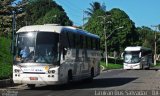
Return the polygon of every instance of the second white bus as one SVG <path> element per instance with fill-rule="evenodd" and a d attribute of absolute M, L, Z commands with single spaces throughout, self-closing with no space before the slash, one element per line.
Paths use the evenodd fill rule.
<path fill-rule="evenodd" d="M 150 48 L 146 48 L 141 46 L 135 46 L 131 47 L 126 47 L 123 54 L 124 61 L 123 66 L 124 69 L 149 69 L 152 63 L 152 50 Z"/>

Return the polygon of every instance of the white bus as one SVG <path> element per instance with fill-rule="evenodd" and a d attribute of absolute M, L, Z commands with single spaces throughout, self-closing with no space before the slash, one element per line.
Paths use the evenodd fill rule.
<path fill-rule="evenodd" d="M 136 47 L 126 47 L 123 54 L 124 61 L 123 68 L 126 69 L 149 69 L 152 63 L 152 50 L 149 48 L 147 48 L 139 46 L 134 46 Z"/>
<path fill-rule="evenodd" d="M 78 29 L 73 27 L 67 26 L 62 26 L 47 24 L 45 25 L 38 25 L 26 26 L 19 29 L 16 33 L 16 42 L 14 48 L 14 54 L 13 75 L 13 79 L 14 83 L 23 84 L 27 84 L 29 88 L 34 88 L 36 84 L 42 84 L 49 85 L 62 84 L 67 83 L 71 81 L 85 79 L 91 80 L 96 76 L 100 74 L 100 61 L 101 57 L 100 52 L 100 40 L 99 36 L 89 33 L 86 31 Z M 22 49 L 28 47 L 27 52 L 29 53 L 22 54 Z"/>

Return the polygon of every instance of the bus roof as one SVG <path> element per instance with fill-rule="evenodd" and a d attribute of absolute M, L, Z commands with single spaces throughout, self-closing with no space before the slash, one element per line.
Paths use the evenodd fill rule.
<path fill-rule="evenodd" d="M 84 30 L 79 29 L 74 27 L 68 26 L 61 26 L 53 24 L 46 24 L 44 25 L 37 25 L 25 26 L 19 29 L 16 33 L 27 32 L 38 32 L 36 31 L 50 32 L 61 33 L 63 29 L 64 30 L 70 30 L 75 33 L 78 33 L 83 35 L 87 35 L 97 38 L 99 38 L 99 36 L 88 32 Z"/>
<path fill-rule="evenodd" d="M 126 47 L 125 50 L 126 51 L 135 51 L 146 50 L 150 50 L 152 49 L 140 46 L 128 46 L 130 47 Z"/>
<path fill-rule="evenodd" d="M 25 26 L 21 28 L 17 31 L 17 33 L 24 32 L 35 32 L 40 31 L 49 32 L 53 32 L 60 33 L 63 27 L 62 26 L 58 26 L 46 25 L 32 25 L 30 26 Z"/>

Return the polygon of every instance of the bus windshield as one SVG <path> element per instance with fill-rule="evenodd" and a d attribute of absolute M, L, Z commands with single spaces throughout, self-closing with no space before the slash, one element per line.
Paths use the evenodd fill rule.
<path fill-rule="evenodd" d="M 18 33 L 17 35 L 16 53 L 15 58 L 14 60 L 16 64 L 21 63 L 35 63 L 52 64 L 57 64 L 58 60 L 59 62 L 58 53 L 59 35 L 57 33 L 49 32 L 24 32 L 22 33 Z"/>
<path fill-rule="evenodd" d="M 140 62 L 139 53 L 141 52 L 137 51 L 133 51 L 131 52 L 125 52 L 124 55 L 124 62 L 129 64 L 132 63 L 136 63 Z"/>

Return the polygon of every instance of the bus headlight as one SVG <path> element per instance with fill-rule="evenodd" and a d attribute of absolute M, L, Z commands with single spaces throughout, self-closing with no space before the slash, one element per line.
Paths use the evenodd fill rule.
<path fill-rule="evenodd" d="M 20 73 L 20 70 L 18 69 L 14 69 L 15 74 L 16 73 Z"/>
<path fill-rule="evenodd" d="M 55 73 L 55 70 L 49 70 L 48 73 L 50 74 L 51 73 Z"/>

